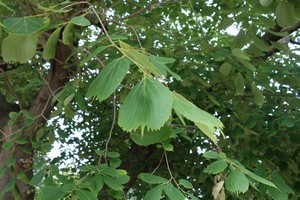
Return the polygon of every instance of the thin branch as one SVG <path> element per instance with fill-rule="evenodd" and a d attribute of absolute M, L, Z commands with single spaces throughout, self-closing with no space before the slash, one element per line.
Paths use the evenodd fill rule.
<path fill-rule="evenodd" d="M 113 98 L 113 120 L 111 126 L 110 133 L 109 131 L 109 136 L 106 142 L 105 147 L 105 153 L 104 157 L 106 164 L 107 162 L 107 158 L 108 146 L 111 139 L 113 130 L 116 122 L 116 95 L 114 91 Z"/>
<path fill-rule="evenodd" d="M 170 168 L 168 159 L 166 151 L 164 149 L 164 155 L 166 163 L 167 168 L 170 175 L 171 179 L 175 181 L 174 177 Z"/>
<path fill-rule="evenodd" d="M 10 92 L 11 92 L 18 102 L 18 103 L 20 110 L 23 110 L 23 107 L 20 99 L 12 86 L 9 80 L 9 78 L 5 72 L 1 67 L 0 70 L 0 71 L 3 75 L 4 80 Z"/>
<path fill-rule="evenodd" d="M 163 160 L 163 158 L 166 156 L 164 154 L 166 153 L 164 152 L 161 157 L 159 162 L 156 168 L 155 168 L 151 174 L 154 174 L 159 168 Z"/>

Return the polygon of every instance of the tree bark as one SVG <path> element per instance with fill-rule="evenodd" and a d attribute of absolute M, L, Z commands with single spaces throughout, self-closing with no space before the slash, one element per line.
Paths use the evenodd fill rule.
<path fill-rule="evenodd" d="M 50 103 L 54 93 L 61 89 L 65 85 L 68 80 L 68 71 L 65 67 L 65 64 L 70 54 L 70 48 L 59 42 L 56 52 L 56 55 L 53 61 L 47 77 L 47 83 L 40 89 L 36 98 L 34 99 L 32 104 L 29 109 L 30 113 L 35 116 L 40 116 L 29 126 L 24 129 L 25 125 L 22 120 L 16 124 L 11 126 L 7 124 L 3 127 L 3 131 L 2 144 L 9 141 L 11 137 L 22 129 L 21 133 L 21 137 L 26 139 L 35 138 L 37 127 L 40 123 L 45 123 L 46 119 L 50 114 L 52 107 Z M 0 169 L 6 165 L 8 160 L 12 157 L 14 157 L 16 162 L 12 166 L 6 167 L 6 171 L 0 179 L 0 192 L 3 191 L 7 184 L 15 180 L 19 173 L 24 172 L 30 181 L 33 174 L 31 166 L 34 152 L 30 142 L 28 144 L 22 145 L 14 143 L 12 147 L 7 150 L 0 150 Z M 22 200 L 29 200 L 34 199 L 34 189 L 30 185 L 18 180 L 14 189 L 19 191 Z M 13 192 L 11 190 L 2 195 L 2 199 L 7 200 L 14 200 Z M 4 117 L 1 122 L 7 121 L 8 117 Z M 27 153 L 22 150 L 25 146 L 28 150 Z M 29 166 L 24 167 L 24 163 L 29 164 Z"/>

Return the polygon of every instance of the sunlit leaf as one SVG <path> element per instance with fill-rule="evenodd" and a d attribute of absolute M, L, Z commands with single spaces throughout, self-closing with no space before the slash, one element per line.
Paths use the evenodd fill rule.
<path fill-rule="evenodd" d="M 237 170 L 233 170 L 228 176 L 226 179 L 225 184 L 226 189 L 231 192 L 237 194 L 241 193 L 245 193 L 248 190 L 249 186 L 249 182 L 245 175 L 241 172 Z"/>
<path fill-rule="evenodd" d="M 49 19 L 47 18 L 36 18 L 24 17 L 22 18 L 9 18 L 4 20 L 3 23 L 3 24 L 6 28 L 6 32 L 12 34 L 17 35 L 28 36 L 32 34 L 40 31 L 46 27 L 44 26 L 47 26 L 49 22 Z"/>
<path fill-rule="evenodd" d="M 129 45 L 121 41 L 119 41 L 121 47 L 120 49 L 125 56 L 127 57 L 139 67 L 143 72 L 147 73 L 151 73 L 157 76 L 161 75 L 160 71 L 155 65 L 150 62 L 148 56 L 145 54 L 135 49 Z"/>
<path fill-rule="evenodd" d="M 106 185 L 112 189 L 118 191 L 122 190 L 122 185 L 117 181 L 112 178 L 107 176 L 103 176 L 103 180 Z"/>
<path fill-rule="evenodd" d="M 223 127 L 223 126 L 222 122 L 218 120 L 218 119 L 207 112 L 202 110 L 189 101 L 179 94 L 174 92 L 173 95 L 174 100 L 174 104 L 173 106 L 176 113 L 179 113 L 188 119 L 194 122 L 199 128 L 202 131 L 214 142 L 216 142 L 216 139 L 215 134 L 217 130 L 221 131 Z"/>
<path fill-rule="evenodd" d="M 60 186 L 45 186 L 40 189 L 41 193 L 41 199 L 60 199 L 64 197 L 67 193 L 68 192 L 63 191 Z"/>
<path fill-rule="evenodd" d="M 243 50 L 236 48 L 235 47 L 232 51 L 232 54 L 237 57 L 242 59 L 250 61 L 250 59 Z"/>
<path fill-rule="evenodd" d="M 68 23 L 66 27 L 65 25 L 65 27 L 62 34 L 62 38 L 63 42 L 65 45 L 69 45 L 72 44 L 73 37 L 74 25 L 73 23 Z"/>
<path fill-rule="evenodd" d="M 132 131 L 141 128 L 142 134 L 145 127 L 149 130 L 157 130 L 161 128 L 168 119 L 171 114 L 173 100 L 172 98 L 172 94 L 167 87 L 166 87 L 161 83 L 153 79 L 149 78 L 145 78 L 136 85 L 130 92 L 126 98 L 120 110 L 119 115 L 119 124 L 124 130 L 128 131 Z"/>
<path fill-rule="evenodd" d="M 42 170 L 40 171 L 33 176 L 29 183 L 30 185 L 37 186 L 41 183 L 45 175 L 45 172 Z"/>
<path fill-rule="evenodd" d="M 76 194 L 79 198 L 79 200 L 97 200 L 98 198 L 90 192 L 85 190 L 78 190 L 77 189 Z"/>
<path fill-rule="evenodd" d="M 181 200 L 185 200 L 186 199 L 184 194 L 177 188 L 174 187 L 172 183 L 167 183 L 169 184 L 164 185 L 163 189 L 167 196 L 171 199 Z"/>
<path fill-rule="evenodd" d="M 184 179 L 180 179 L 179 182 L 179 184 L 183 186 L 184 188 L 188 189 L 192 189 L 193 187 L 192 183 Z"/>
<path fill-rule="evenodd" d="M 89 26 L 91 24 L 90 21 L 83 16 L 78 16 L 74 17 L 69 21 L 76 25 L 81 26 Z"/>
<path fill-rule="evenodd" d="M 294 6 L 293 4 L 288 2 L 289 1 L 282 1 L 278 3 L 276 10 L 276 20 L 279 26 L 283 27 L 283 28 L 291 25 L 296 21 L 295 16 L 295 11 Z"/>

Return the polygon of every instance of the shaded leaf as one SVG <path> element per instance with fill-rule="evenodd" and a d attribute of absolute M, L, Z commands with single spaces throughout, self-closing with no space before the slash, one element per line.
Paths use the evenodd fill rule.
<path fill-rule="evenodd" d="M 122 185 L 112 178 L 107 176 L 103 176 L 103 181 L 106 185 L 112 189 L 117 191 L 122 190 Z"/>
<path fill-rule="evenodd" d="M 152 184 L 159 184 L 166 183 L 168 180 L 164 178 L 159 176 L 153 175 L 146 173 L 140 173 L 138 176 L 138 178 L 147 183 Z"/>
<path fill-rule="evenodd" d="M 224 75 L 228 75 L 230 73 L 232 66 L 230 63 L 226 62 L 224 62 L 219 69 L 219 72 L 223 74 Z"/>
<path fill-rule="evenodd" d="M 90 192 L 85 190 L 78 190 L 77 189 L 76 194 L 79 198 L 79 200 L 97 200 L 98 198 Z"/>
<path fill-rule="evenodd" d="M 243 75 L 239 72 L 236 76 L 234 81 L 235 83 L 236 90 L 235 95 L 242 95 L 244 94 L 244 90 L 245 84 Z"/>
<path fill-rule="evenodd" d="M 17 62 L 24 63 L 31 59 L 35 54 L 36 52 L 36 48 L 38 40 L 38 35 L 34 34 L 28 36 L 16 35 L 10 34 L 12 35 L 9 35 L 3 40 L 2 45 L 2 56 L 5 62 Z"/>
<path fill-rule="evenodd" d="M 33 176 L 29 183 L 30 185 L 37 186 L 41 183 L 44 177 L 45 173 L 42 169 L 41 171 L 40 171 Z"/>
<path fill-rule="evenodd" d="M 217 160 L 219 161 L 216 161 L 207 166 L 204 170 L 205 173 L 208 173 L 217 174 L 225 170 L 228 166 L 227 162 L 226 162 L 222 160 Z"/>
<path fill-rule="evenodd" d="M 184 179 L 180 179 L 179 182 L 179 184 L 183 186 L 184 188 L 188 189 L 192 189 L 193 187 L 192 183 L 187 180 Z"/>
<path fill-rule="evenodd" d="M 144 200 L 160 200 L 161 198 L 163 187 L 162 185 L 159 185 L 149 190 L 146 194 L 144 198 Z"/>
<path fill-rule="evenodd" d="M 184 194 L 177 188 L 174 187 L 172 183 L 167 183 L 169 184 L 164 185 L 163 189 L 167 196 L 171 199 L 181 200 L 185 200 L 186 199 Z"/>
<path fill-rule="evenodd" d="M 156 130 L 161 128 L 167 120 L 171 114 L 173 100 L 172 97 L 172 93 L 162 83 L 150 78 L 146 78 L 141 81 L 133 88 L 125 99 L 124 103 L 121 107 L 119 114 L 119 125 L 126 131 L 132 131 L 141 128 L 142 136 L 145 127 L 149 130 Z"/>
<path fill-rule="evenodd" d="M 90 85 L 86 94 L 87 97 L 96 96 L 100 102 L 101 101 L 102 101 L 109 97 L 116 89 L 118 87 L 128 71 L 130 66 L 130 62 L 126 59 L 125 58 L 121 58 L 113 61 L 107 64 L 107 65 L 92 82 Z"/>
<path fill-rule="evenodd" d="M 87 57 L 83 59 L 80 63 L 80 66 L 82 66 L 87 63 L 93 58 L 99 54 L 101 52 L 108 48 L 110 46 L 100 46 L 98 47 L 94 50 L 90 52 L 92 53 L 89 53 Z"/>
<path fill-rule="evenodd" d="M 254 98 L 254 102 L 258 105 L 263 105 L 264 103 L 264 96 L 261 91 L 256 85 L 252 84 L 252 93 Z"/>
<path fill-rule="evenodd" d="M 64 29 L 62 33 L 62 38 L 63 42 L 65 45 L 69 45 L 72 44 L 73 37 L 74 25 L 73 23 L 68 23 L 66 27 Z"/>
<path fill-rule="evenodd" d="M 275 14 L 276 14 L 276 20 L 279 26 L 280 26 L 283 28 L 291 25 L 296 21 L 295 16 L 295 11 L 294 6 L 293 4 L 288 2 L 289 1 L 281 1 L 277 6 Z"/>
<path fill-rule="evenodd" d="M 232 54 L 237 57 L 242 59 L 250 61 L 250 59 L 245 53 L 245 52 L 240 49 L 236 48 L 235 48 L 232 50 Z"/>
<path fill-rule="evenodd" d="M 46 186 L 41 188 L 41 199 L 60 199 L 64 197 L 64 196 L 68 193 L 64 191 L 58 186 Z"/>
<path fill-rule="evenodd" d="M 43 52 L 43 57 L 47 59 L 51 59 L 55 57 L 56 50 L 59 37 L 60 33 L 62 27 L 58 27 L 50 36 L 47 41 Z"/>

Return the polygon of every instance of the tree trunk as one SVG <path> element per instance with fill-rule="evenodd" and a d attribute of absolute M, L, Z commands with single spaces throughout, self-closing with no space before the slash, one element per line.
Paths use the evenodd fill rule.
<path fill-rule="evenodd" d="M 70 48 L 59 42 L 56 52 L 56 56 L 52 63 L 50 70 L 47 77 L 47 84 L 42 87 L 29 109 L 30 113 L 35 116 L 39 116 L 31 125 L 21 132 L 22 133 L 21 137 L 30 141 L 28 137 L 35 138 L 37 126 L 46 121 L 45 119 L 49 116 L 52 109 L 50 100 L 53 96 L 53 93 L 58 91 L 65 85 L 68 80 L 68 71 L 64 66 L 70 54 Z M 4 193 L 4 189 L 11 181 L 15 181 L 18 174 L 24 172 L 30 181 L 32 174 L 32 167 L 31 169 L 33 154 L 33 149 L 30 142 L 28 144 L 22 145 L 14 143 L 12 147 L 7 150 L 0 149 L 0 169 L 6 165 L 11 158 L 15 158 L 15 163 L 8 166 L 2 177 L 0 177 L 0 192 Z M 1 195 L 3 200 L 14 200 L 13 190 L 17 191 L 18 189 L 21 196 L 20 199 L 25 200 L 29 200 L 34 199 L 34 189 L 29 185 L 17 179 L 15 188 Z M 7 124 L 5 126 L 0 127 L 3 131 L 1 148 L 4 143 L 9 141 L 12 136 L 19 130 L 24 128 L 24 122 L 21 121 L 16 124 L 11 126 Z M 7 115 L 0 115 L 0 123 L 6 122 L 7 123 L 8 119 Z M 21 149 L 27 148 L 26 153 Z M 1 108 L 0 113 L 1 114 Z"/>

